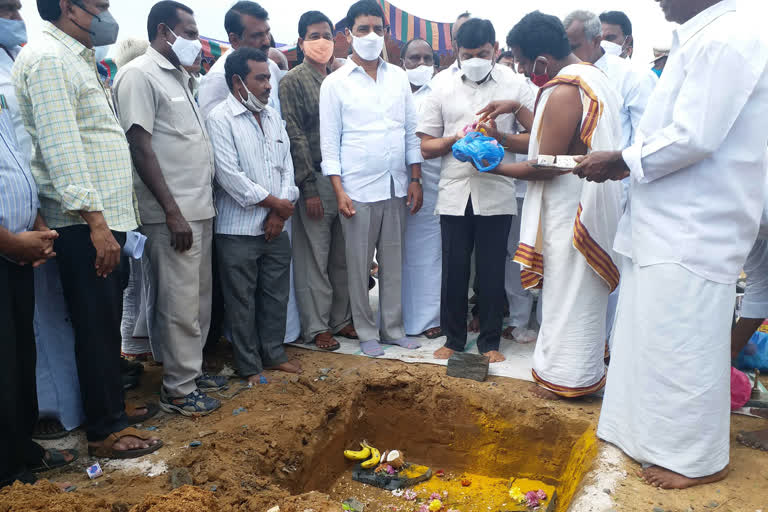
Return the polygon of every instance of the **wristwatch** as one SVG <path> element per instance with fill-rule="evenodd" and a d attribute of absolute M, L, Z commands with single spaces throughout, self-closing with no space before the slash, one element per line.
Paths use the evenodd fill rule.
<path fill-rule="evenodd" d="M 410 180 L 410 183 L 418 183 L 418 184 L 423 186 L 422 178 L 413 178 L 413 176 Z"/>

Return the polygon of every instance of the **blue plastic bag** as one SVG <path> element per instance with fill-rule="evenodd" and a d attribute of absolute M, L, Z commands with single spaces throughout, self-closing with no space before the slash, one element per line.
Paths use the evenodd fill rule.
<path fill-rule="evenodd" d="M 739 354 L 737 360 L 736 367 L 740 369 L 751 371 L 758 368 L 761 372 L 768 372 L 768 333 L 757 331 L 751 338 L 746 346 Z"/>
<path fill-rule="evenodd" d="M 464 162 L 473 161 L 476 168 L 481 172 L 485 172 L 493 170 L 501 163 L 505 152 L 504 148 L 498 145 L 497 141 L 478 132 L 470 132 L 466 136 L 455 143 L 452 147 L 453 156 L 459 161 Z"/>

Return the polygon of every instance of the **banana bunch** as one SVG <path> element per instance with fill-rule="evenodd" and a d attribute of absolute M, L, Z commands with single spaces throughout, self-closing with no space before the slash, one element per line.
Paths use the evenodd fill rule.
<path fill-rule="evenodd" d="M 380 461 L 381 456 L 379 450 L 369 445 L 366 441 L 362 441 L 361 446 L 362 450 L 356 451 L 348 450 L 344 451 L 344 455 L 347 459 L 357 461 L 365 461 L 361 463 L 361 468 L 368 469 L 375 467 Z"/>

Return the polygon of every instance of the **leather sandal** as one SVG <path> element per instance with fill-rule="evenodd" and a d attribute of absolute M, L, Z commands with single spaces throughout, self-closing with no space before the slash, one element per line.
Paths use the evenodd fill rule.
<path fill-rule="evenodd" d="M 314 337 L 314 342 L 319 349 L 325 351 L 331 352 L 336 351 L 340 348 L 340 343 L 328 332 L 324 332 L 319 334 Z"/>
<path fill-rule="evenodd" d="M 118 432 L 112 433 L 102 443 L 99 447 L 89 446 L 88 450 L 90 456 L 96 457 L 116 459 L 130 459 L 140 457 L 154 452 L 163 446 L 163 442 L 159 439 L 154 445 L 150 445 L 148 448 L 128 450 L 117 450 L 112 447 L 124 437 L 132 436 L 147 442 L 152 437 L 149 433 L 140 431 L 132 427 L 129 427 Z"/>

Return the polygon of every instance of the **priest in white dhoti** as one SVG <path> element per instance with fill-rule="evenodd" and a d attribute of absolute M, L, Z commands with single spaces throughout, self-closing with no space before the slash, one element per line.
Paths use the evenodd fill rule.
<path fill-rule="evenodd" d="M 423 207 L 419 212 L 407 218 L 403 259 L 402 295 L 403 299 L 403 320 L 406 334 L 410 336 L 423 336 L 432 339 L 442 336 L 440 325 L 441 283 L 442 269 L 442 245 L 440 223 L 440 218 L 435 214 L 440 176 L 441 158 L 425 160 L 422 166 Z M 431 45 L 425 40 L 416 38 L 410 41 L 404 46 L 401 54 L 401 62 L 408 76 L 417 110 L 421 115 L 425 104 L 425 100 L 432 90 L 431 81 L 434 74 L 434 54 Z"/>
<path fill-rule="evenodd" d="M 541 394 L 547 398 L 578 397 L 598 391 L 605 383 L 604 351 L 606 336 L 605 318 L 608 296 L 619 283 L 619 271 L 611 248 L 620 214 L 621 184 L 617 182 L 601 184 L 587 183 L 570 173 L 546 181 L 529 182 L 523 208 L 520 241 L 514 260 L 522 265 L 522 284 L 526 288 L 542 287 L 542 323 L 533 359 L 532 375 Z M 529 159 L 535 159 L 540 155 L 583 155 L 592 151 L 619 148 L 621 143 L 620 99 L 605 74 L 594 66 L 583 63 L 573 54 L 561 22 L 555 17 L 536 12 L 527 15 L 509 33 L 507 43 L 525 74 L 541 87 L 530 137 Z M 500 165 L 499 172 L 511 170 Z M 513 168 L 526 164 L 511 164 Z"/>
<path fill-rule="evenodd" d="M 584 160 L 576 173 L 592 181 L 616 180 L 631 175 L 631 196 L 617 233 L 615 250 L 625 256 L 608 381 L 597 436 L 613 444 L 644 466 L 645 481 L 661 488 L 684 488 L 724 479 L 729 462 L 730 404 L 730 335 L 735 299 L 735 284 L 758 232 L 764 198 L 768 107 L 768 35 L 752 11 L 740 8 L 738 0 L 709 1 L 680 0 L 660 4 L 668 20 L 682 24 L 675 32 L 669 60 L 641 122 L 635 144 L 621 152 L 593 153 Z"/>

